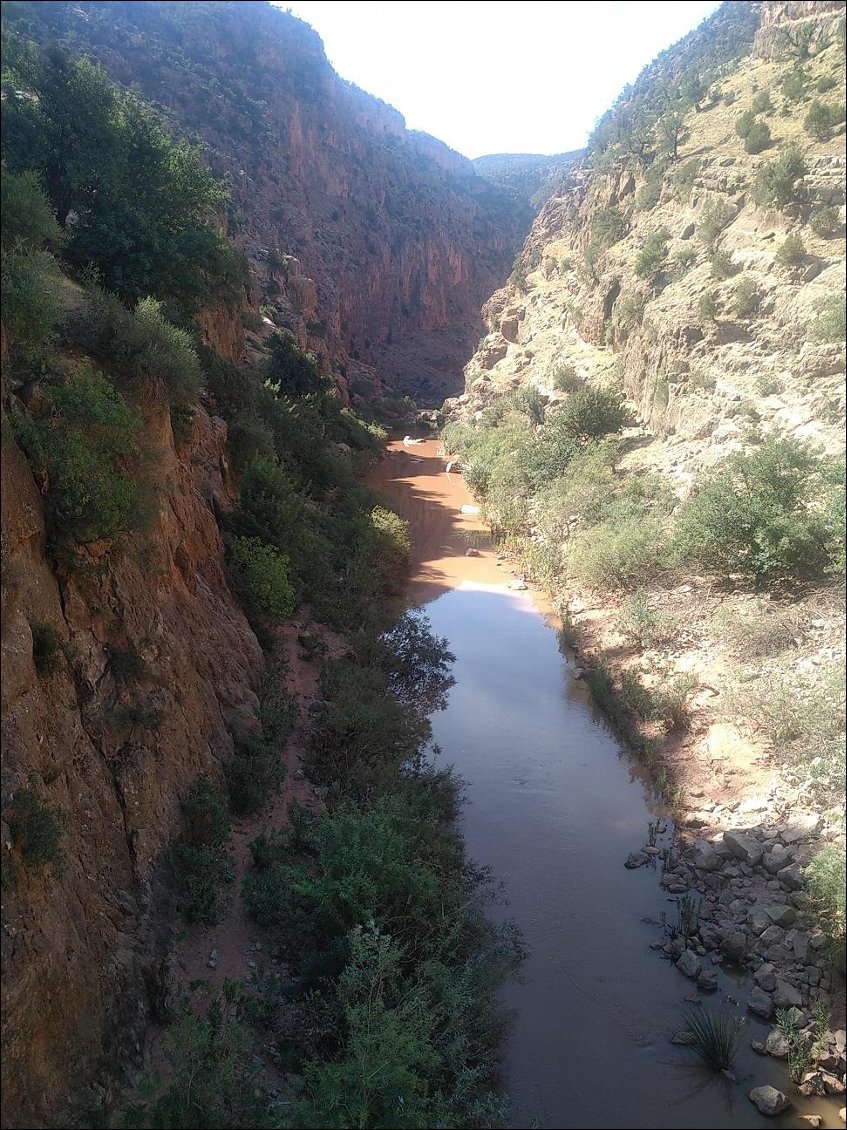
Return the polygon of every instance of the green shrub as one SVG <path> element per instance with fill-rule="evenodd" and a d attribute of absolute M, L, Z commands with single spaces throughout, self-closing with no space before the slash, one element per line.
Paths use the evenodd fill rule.
<path fill-rule="evenodd" d="M 838 112 L 833 107 L 814 99 L 804 119 L 804 130 L 820 143 L 828 140 L 838 120 Z"/>
<path fill-rule="evenodd" d="M 551 382 L 554 388 L 560 391 L 569 392 L 573 392 L 580 388 L 585 384 L 584 379 L 577 372 L 576 368 L 572 364 L 564 363 L 557 366 L 552 375 Z"/>
<path fill-rule="evenodd" d="M 700 168 L 700 161 L 696 158 L 692 158 L 677 168 L 673 174 L 671 183 L 678 201 L 682 203 L 687 203 Z"/>
<path fill-rule="evenodd" d="M 745 140 L 749 135 L 751 130 L 756 122 L 756 113 L 752 110 L 746 110 L 736 119 L 735 130 L 738 136 Z"/>
<path fill-rule="evenodd" d="M 285 620 L 294 612 L 296 605 L 295 594 L 289 579 L 289 558 L 256 537 L 236 537 L 231 539 L 228 548 L 228 560 L 231 579 L 235 590 L 251 611 L 278 620 Z"/>
<path fill-rule="evenodd" d="M 719 248 L 711 253 L 709 261 L 713 277 L 719 280 L 724 280 L 734 275 L 738 269 L 729 252 Z"/>
<path fill-rule="evenodd" d="M 586 259 L 589 269 L 593 271 L 600 256 L 604 250 L 623 239 L 628 230 L 628 224 L 625 216 L 615 206 L 599 210 L 595 215 L 591 227 L 591 234 L 586 252 Z"/>
<path fill-rule="evenodd" d="M 533 426 L 540 426 L 544 421 L 546 409 L 546 400 L 535 386 L 526 385 L 519 388 L 512 393 L 510 399 L 517 411 L 528 417 Z"/>
<path fill-rule="evenodd" d="M 760 169 L 755 186 L 755 198 L 760 205 L 773 205 L 782 208 L 797 199 L 798 181 L 808 172 L 800 150 L 796 146 L 790 145 L 783 148 L 776 159 L 767 163 Z"/>
<path fill-rule="evenodd" d="M 773 110 L 773 105 L 768 90 L 763 90 L 757 92 L 754 96 L 751 103 L 751 107 L 754 114 L 761 114 L 769 112 Z"/>
<path fill-rule="evenodd" d="M 838 209 L 833 206 L 823 206 L 812 211 L 809 221 L 810 226 L 815 234 L 823 238 L 827 238 L 835 234 L 838 228 L 839 220 Z"/>
<path fill-rule="evenodd" d="M 54 627 L 48 623 L 38 622 L 32 622 L 30 626 L 32 637 L 33 660 L 37 671 L 40 675 L 49 675 L 54 673 L 59 669 L 61 651 L 59 637 Z"/>
<path fill-rule="evenodd" d="M 234 880 L 235 872 L 234 864 L 230 851 L 230 825 L 223 796 L 219 789 L 206 778 L 201 778 L 181 801 L 185 825 L 183 840 L 174 849 L 175 862 L 187 896 L 186 913 L 190 921 L 200 921 L 211 924 L 219 919 L 223 911 L 223 888 Z"/>
<path fill-rule="evenodd" d="M 572 540 L 568 561 L 570 570 L 579 581 L 593 588 L 614 590 L 632 588 L 658 575 L 663 567 L 664 537 L 661 525 L 656 519 L 645 515 L 639 518 L 628 518 L 621 521 L 610 519 L 589 530 L 579 532 Z"/>
<path fill-rule="evenodd" d="M 698 311 L 701 318 L 705 320 L 714 320 L 717 314 L 718 308 L 717 296 L 715 290 L 709 290 L 701 293 L 698 299 Z"/>
<path fill-rule="evenodd" d="M 225 203 L 225 195 L 203 162 L 199 150 L 183 142 L 174 142 L 166 125 L 133 94 L 123 92 L 109 81 L 104 71 L 86 58 L 24 49 L 12 41 L 8 55 L 8 82 L 3 110 L 3 158 L 12 173 L 34 170 L 41 178 L 61 226 L 67 225 L 65 255 L 80 271 L 93 262 L 105 286 L 130 303 L 150 294 L 167 302 L 175 311 L 194 312 L 213 301 L 234 303 L 243 294 L 244 260 L 210 224 Z"/>
<path fill-rule="evenodd" d="M 674 256 L 674 261 L 677 266 L 679 275 L 683 275 L 696 261 L 697 257 L 697 253 L 694 247 L 688 246 L 677 251 Z"/>
<path fill-rule="evenodd" d="M 29 366 L 36 366 L 41 362 L 53 339 L 55 328 L 61 317 L 61 306 L 59 300 L 59 274 L 54 258 L 45 252 L 36 250 L 23 250 L 19 252 L 3 252 L 0 261 L 0 299 L 2 303 L 4 329 L 7 336 L 11 359 Z"/>
<path fill-rule="evenodd" d="M 847 331 L 845 324 L 845 306 L 843 296 L 834 293 L 821 300 L 818 306 L 816 320 L 812 323 L 811 330 L 813 338 L 819 341 L 834 343 L 839 342 L 844 342 Z"/>
<path fill-rule="evenodd" d="M 842 843 L 825 845 L 815 856 L 805 870 L 808 883 L 808 891 L 814 912 L 823 929 L 830 938 L 843 946 L 847 929 L 847 879 L 845 873 L 845 847 Z"/>
<path fill-rule="evenodd" d="M 626 598 L 622 605 L 619 622 L 620 630 L 635 641 L 640 647 L 652 647 L 668 641 L 674 635 L 674 625 L 670 618 L 664 613 L 652 607 L 644 589 L 638 588 Z"/>
<path fill-rule="evenodd" d="M 314 358 L 300 351 L 292 337 L 286 333 L 275 333 L 270 340 L 270 355 L 267 370 L 267 380 L 279 395 L 290 397 L 302 397 L 324 391 L 328 388 L 328 382 L 321 372 Z"/>
<path fill-rule="evenodd" d="M 755 279 L 749 276 L 744 276 L 738 280 L 735 287 L 734 298 L 734 308 L 737 315 L 742 318 L 749 318 L 755 313 L 759 306 L 761 298 Z"/>
<path fill-rule="evenodd" d="M 824 575 L 838 553 L 840 538 L 828 522 L 825 506 L 832 493 L 831 469 L 801 444 L 791 439 L 771 439 L 752 452 L 730 456 L 681 511 L 676 533 L 676 553 L 682 559 L 723 574 L 741 573 L 759 582 L 790 576 L 805 578 Z"/>
<path fill-rule="evenodd" d="M 685 1015 L 686 1027 L 693 1040 L 692 1046 L 697 1054 L 713 1070 L 723 1072 L 730 1071 L 744 1024 L 744 1018 L 736 1016 L 726 1010 L 715 1010 L 701 1009 L 687 1011 Z"/>
<path fill-rule="evenodd" d="M 61 238 L 61 231 L 36 172 L 28 171 L 17 174 L 9 173 L 4 166 L 0 172 L 0 245 L 5 252 L 23 247 L 40 250 L 47 242 L 58 244 Z"/>
<path fill-rule="evenodd" d="M 654 281 L 662 269 L 667 251 L 667 244 L 669 237 L 669 233 L 666 227 L 650 234 L 636 257 L 634 264 L 634 270 L 637 277 Z"/>
<path fill-rule="evenodd" d="M 826 93 L 833 89 L 838 85 L 838 81 L 834 75 L 821 75 L 818 79 L 815 85 L 816 91 L 821 94 Z"/>
<path fill-rule="evenodd" d="M 806 259 L 807 251 L 804 243 L 799 233 L 790 233 L 782 243 L 776 253 L 776 262 L 781 266 L 789 268 L 800 266 Z"/>
<path fill-rule="evenodd" d="M 732 221 L 735 215 L 734 209 L 728 203 L 717 197 L 710 197 L 703 207 L 697 227 L 697 235 L 709 249 L 713 249 L 719 236 Z"/>
<path fill-rule="evenodd" d="M 168 322 L 163 315 L 161 303 L 151 298 L 142 298 L 132 310 L 127 309 L 116 295 L 93 288 L 87 292 L 82 306 L 71 315 L 67 331 L 74 342 L 80 345 L 118 376 L 132 384 L 148 379 L 157 379 L 163 382 L 172 403 L 190 405 L 195 404 L 202 386 L 202 374 L 198 357 L 190 334 Z"/>
<path fill-rule="evenodd" d="M 161 1048 L 167 1065 L 165 1086 L 155 1088 L 155 1098 L 142 1106 L 130 1108 L 124 1124 L 128 1127 L 146 1126 L 159 1130 L 180 1127 L 231 1127 L 240 1130 L 268 1130 L 281 1125 L 279 1111 L 271 1108 L 263 1089 L 261 1071 L 254 1054 L 254 1043 L 247 1030 L 237 1018 L 239 1003 L 236 984 L 228 982 L 220 996 L 212 1000 L 203 1016 L 189 1010 L 180 1013 L 162 1037 Z"/>
<path fill-rule="evenodd" d="M 65 858 L 61 843 L 68 824 L 67 814 L 58 806 L 51 806 L 42 801 L 35 793 L 28 789 L 18 789 L 13 796 L 9 811 L 8 821 L 12 843 L 20 851 L 23 864 L 37 871 L 50 864 L 59 872 L 63 867 Z"/>
<path fill-rule="evenodd" d="M 648 211 L 655 207 L 660 201 L 662 189 L 662 178 L 650 178 L 638 190 L 635 197 L 635 206 L 637 210 L 644 211 Z"/>
<path fill-rule="evenodd" d="M 137 453 L 141 419 L 104 376 L 85 364 L 63 384 L 44 389 L 45 414 L 34 419 L 23 415 L 16 422 L 18 434 L 33 470 L 49 484 L 46 511 L 53 545 L 87 544 L 102 538 L 116 538 L 129 531 L 143 529 L 149 521 L 149 500 L 143 487 L 124 468 Z"/>
<path fill-rule="evenodd" d="M 756 121 L 751 127 L 745 139 L 745 151 L 749 154 L 758 154 L 770 146 L 772 140 L 769 126 L 764 122 L 760 121 Z"/>
<path fill-rule="evenodd" d="M 808 79 L 808 75 L 802 67 L 797 66 L 792 70 L 785 74 L 781 82 L 781 89 L 785 97 L 790 101 L 798 101 L 804 97 L 805 90 Z"/>
<path fill-rule="evenodd" d="M 620 430 L 626 422 L 628 415 L 620 390 L 589 385 L 573 392 L 551 419 L 551 431 L 568 439 L 583 442 L 600 438 Z"/>

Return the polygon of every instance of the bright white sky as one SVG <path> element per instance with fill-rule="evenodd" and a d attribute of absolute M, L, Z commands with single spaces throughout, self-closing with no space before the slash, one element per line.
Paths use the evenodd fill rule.
<path fill-rule="evenodd" d="M 405 116 L 408 127 L 428 132 L 469 157 L 501 152 L 558 153 L 582 147 L 593 125 L 627 83 L 633 81 L 643 66 L 719 6 L 702 0 L 646 0 L 642 2 L 525 0 L 517 3 L 500 0 L 401 2 L 342 0 L 284 0 L 279 4 L 312 25 L 323 39 L 329 59 L 340 75 L 396 107 Z"/>

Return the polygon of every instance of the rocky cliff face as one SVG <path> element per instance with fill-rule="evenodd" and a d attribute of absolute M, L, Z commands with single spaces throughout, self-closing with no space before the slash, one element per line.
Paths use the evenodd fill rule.
<path fill-rule="evenodd" d="M 153 455 L 158 507 L 150 532 L 112 551 L 94 545 L 74 570 L 51 570 L 46 554 L 42 499 L 27 462 L 3 421 L 2 477 L 3 579 L 2 649 L 3 805 L 16 790 L 34 787 L 41 798 L 66 812 L 69 824 L 63 840 L 66 868 L 62 878 L 18 864 L 4 823 L 4 871 L 14 868 L 14 882 L 4 883 L 3 968 L 4 1123 L 13 1126 L 55 1124 L 72 1097 L 98 1106 L 96 1093 L 79 1090 L 104 1068 L 136 1061 L 144 1028 L 154 1010 L 161 936 L 169 894 L 163 855 L 180 827 L 180 798 L 200 774 L 218 775 L 236 737 L 251 722 L 262 659 L 258 643 L 226 586 L 216 511 L 227 508 L 234 491 L 226 464 L 225 425 L 198 411 L 188 440 L 176 447 L 167 409 L 151 388 L 142 404 Z M 55 631 L 60 647 L 50 671 L 37 671 L 33 661 L 33 634 L 46 625 Z"/>
<path fill-rule="evenodd" d="M 447 408 L 467 417 L 503 391 L 529 382 L 556 401 L 567 394 L 556 387 L 561 366 L 572 366 L 580 377 L 621 380 L 642 424 L 656 438 L 637 458 L 667 470 L 682 495 L 701 471 L 741 444 L 748 426 L 775 427 L 812 440 L 831 453 L 840 450 L 844 405 L 844 345 L 818 332 L 825 310 L 843 300 L 845 168 L 843 121 L 825 140 L 812 137 L 803 124 L 818 83 L 843 85 L 840 47 L 825 29 L 838 5 L 812 5 L 820 11 L 819 41 L 830 43 L 807 63 L 805 87 L 799 103 L 782 94 L 781 82 L 797 63 L 750 55 L 713 88 L 713 100 L 687 116 L 688 139 L 663 179 L 625 163 L 593 174 L 586 162 L 543 207 L 525 244 L 513 281 L 490 298 L 483 309 L 489 331 L 466 369 L 466 394 Z M 778 159 L 792 143 L 802 152 L 803 167 L 785 207 L 757 202 L 757 182 L 764 167 Z M 773 107 L 764 114 L 772 132 L 772 142 L 761 154 L 749 155 L 735 129 L 738 117 L 766 92 Z M 592 238 L 612 208 L 621 219 L 620 237 L 589 261 Z M 764 14 L 772 31 L 807 5 L 764 5 Z M 660 263 L 651 271 L 638 259 L 651 237 L 661 246 Z M 803 244 L 794 262 L 780 250 L 789 236 Z"/>
<path fill-rule="evenodd" d="M 525 231 L 523 210 L 502 190 L 477 176 L 471 163 L 430 136 L 408 131 L 398 112 L 341 79 L 329 65 L 316 32 L 292 16 L 265 3 L 154 3 L 18 4 L 39 40 L 66 42 L 91 54 L 122 84 L 136 84 L 146 98 L 161 104 L 181 127 L 197 132 L 216 171 L 229 175 L 243 244 L 255 267 L 260 299 L 276 322 L 292 330 L 301 345 L 325 357 L 337 370 L 363 363 L 375 366 L 390 386 L 430 404 L 461 387 L 461 367 L 480 332 L 479 307 L 506 275 Z"/>

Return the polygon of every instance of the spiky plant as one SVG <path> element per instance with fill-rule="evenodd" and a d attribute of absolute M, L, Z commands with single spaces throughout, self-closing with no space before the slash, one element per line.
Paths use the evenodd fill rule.
<path fill-rule="evenodd" d="M 685 1013 L 685 1020 L 687 1028 L 693 1038 L 692 1048 L 711 1067 L 717 1071 L 729 1070 L 733 1061 L 744 1020 L 725 1011 L 701 1009 L 697 1011 L 690 1010 Z"/>

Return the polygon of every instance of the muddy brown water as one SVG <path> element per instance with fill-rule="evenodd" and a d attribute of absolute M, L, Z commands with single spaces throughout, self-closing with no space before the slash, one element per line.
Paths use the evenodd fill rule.
<path fill-rule="evenodd" d="M 460 475 L 446 475 L 436 439 L 416 447 L 393 441 L 372 479 L 411 523 L 413 563 L 410 603 L 424 607 L 436 633 L 445 636 L 457 658 L 448 709 L 433 718 L 435 740 L 468 785 L 462 824 L 470 854 L 502 881 L 508 905 L 491 907 L 492 916 L 515 918 L 531 951 L 520 976 L 503 994 L 514 1017 L 502 1064 L 512 1127 L 729 1128 L 774 1125 L 799 1128 L 801 1114 L 820 1113 L 828 1126 L 840 1125 L 835 1102 L 797 1099 L 795 1109 L 777 1120 L 762 1117 L 746 1097 L 750 1088 L 767 1082 L 791 1093 L 782 1062 L 754 1054 L 749 1041 L 764 1039 L 768 1029 L 748 1016 L 734 1066 L 736 1082 L 708 1070 L 689 1048 L 669 1044 L 687 1007 L 729 1008 L 742 1017 L 749 986 L 720 971 L 720 991 L 699 1006 L 685 1002 L 694 985 L 648 947 L 661 935 L 660 915 L 675 919 L 675 905 L 661 887 L 659 869 L 625 870 L 626 855 L 644 846 L 649 822 L 662 818 L 650 782 L 617 743 L 559 648 L 555 626 L 536 595 L 507 589 L 512 578 L 484 538 L 478 518 L 460 509 L 472 504 Z"/>

